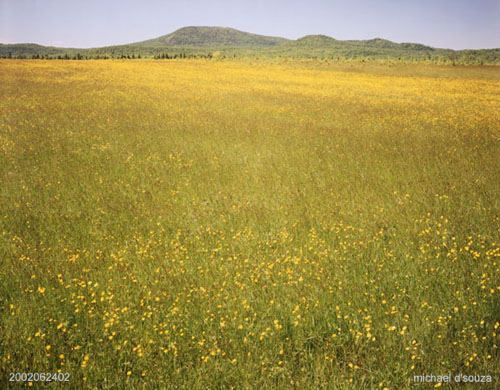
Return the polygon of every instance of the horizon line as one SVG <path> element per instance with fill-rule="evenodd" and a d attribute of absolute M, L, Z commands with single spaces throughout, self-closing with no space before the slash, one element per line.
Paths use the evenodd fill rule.
<path fill-rule="evenodd" d="M 379 39 L 398 44 L 408 43 L 419 44 L 435 49 L 458 51 L 469 50 L 491 50 L 500 49 L 500 47 L 490 47 L 474 48 L 456 49 L 432 46 L 421 42 L 396 41 L 377 36 L 377 37 L 361 39 L 338 39 L 328 35 L 319 33 L 315 34 L 307 34 L 296 39 L 283 37 L 283 36 L 260 34 L 242 30 L 233 27 L 223 26 L 190 25 L 181 27 L 171 32 L 151 38 L 143 39 L 143 40 L 124 43 L 111 44 L 99 46 L 80 47 L 70 46 L 61 46 L 53 44 L 47 44 L 32 42 L 6 42 L 0 41 L 0 44 L 5 45 L 27 45 L 32 44 L 47 47 L 51 47 L 65 49 L 93 49 L 116 46 L 123 46 L 150 40 L 156 39 L 160 37 L 174 33 L 185 28 L 223 28 L 230 29 L 245 33 L 267 37 L 278 38 L 285 39 L 289 41 L 296 41 L 299 39 L 310 36 L 323 36 L 334 39 L 341 42 L 352 41 L 367 41 Z"/>

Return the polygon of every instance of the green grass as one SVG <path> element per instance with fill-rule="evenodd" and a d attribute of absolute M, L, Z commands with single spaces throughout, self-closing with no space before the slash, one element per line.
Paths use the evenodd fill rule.
<path fill-rule="evenodd" d="M 493 384 L 443 384 L 442 389 L 498 388 L 500 299 L 500 115 L 500 73 L 497 67 L 456 67 L 301 61 L 266 62 L 160 61 L 30 61 L 0 60 L 0 292 L 0 388 L 16 388 L 22 384 L 7 382 L 9 372 L 69 372 L 72 378 L 63 388 L 120 389 L 164 388 L 219 389 L 409 389 L 433 387 L 413 383 L 414 374 L 492 374 Z"/>

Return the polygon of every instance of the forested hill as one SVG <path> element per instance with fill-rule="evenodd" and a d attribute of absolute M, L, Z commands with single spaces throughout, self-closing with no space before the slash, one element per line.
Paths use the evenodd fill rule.
<path fill-rule="evenodd" d="M 259 35 L 241 31 L 235 29 L 222 27 L 185 27 L 166 35 L 157 38 L 131 44 L 135 46 L 151 47 L 187 46 L 202 47 L 213 47 L 226 46 L 235 47 L 258 46 L 276 46 L 288 41 L 284 38 Z"/>
<path fill-rule="evenodd" d="M 185 27 L 168 34 L 152 39 L 129 44 L 86 49 L 50 47 L 34 44 L 0 44 L 0 57 L 7 58 L 63 58 L 67 59 L 104 58 L 160 58 L 209 57 L 275 57 L 292 58 L 392 60 L 471 64 L 500 64 L 500 49 L 464 50 L 456 50 L 436 48 L 419 43 L 398 43 L 380 38 L 365 40 L 338 40 L 325 35 L 309 35 L 295 40 L 254 34 L 224 27 Z"/>

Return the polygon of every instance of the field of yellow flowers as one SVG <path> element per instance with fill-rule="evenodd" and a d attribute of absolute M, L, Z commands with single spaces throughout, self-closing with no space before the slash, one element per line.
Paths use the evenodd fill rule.
<path fill-rule="evenodd" d="M 500 68 L 278 60 L 66 61 L 0 60 L 0 388 L 42 387 L 42 382 L 15 373 L 61 373 L 69 382 L 48 384 L 47 388 L 88 389 L 334 389 L 499 388 L 500 372 Z M 414 383 L 414 375 L 492 375 L 491 383 Z"/>

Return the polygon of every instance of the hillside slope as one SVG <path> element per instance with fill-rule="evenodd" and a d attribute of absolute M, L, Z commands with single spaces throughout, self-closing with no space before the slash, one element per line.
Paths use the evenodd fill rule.
<path fill-rule="evenodd" d="M 216 50 L 224 57 L 265 57 L 341 59 L 387 59 L 472 64 L 500 64 L 500 49 L 456 50 L 435 48 L 418 43 L 398 43 L 380 38 L 365 40 L 338 40 L 325 35 L 308 35 L 296 40 L 254 34 L 226 27 L 185 27 L 168 34 L 152 39 L 128 44 L 86 49 L 49 47 L 33 44 L 0 44 L 0 58 L 72 58 L 76 59 L 89 58 L 172 58 L 198 57 L 211 58 Z"/>
<path fill-rule="evenodd" d="M 134 46 L 153 47 L 183 46 L 206 47 L 231 46 L 235 47 L 248 46 L 275 46 L 288 41 L 285 38 L 265 36 L 241 31 L 235 29 L 222 27 L 184 27 L 166 35 L 154 39 L 133 43 Z"/>

